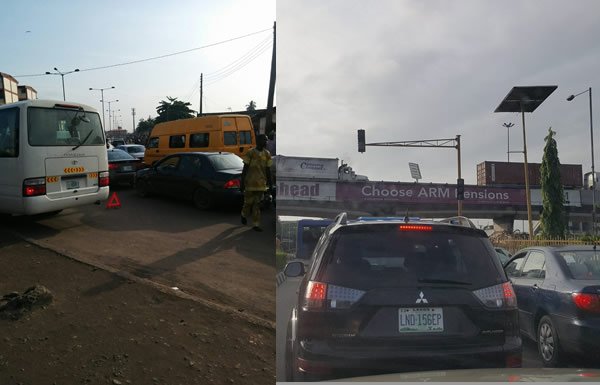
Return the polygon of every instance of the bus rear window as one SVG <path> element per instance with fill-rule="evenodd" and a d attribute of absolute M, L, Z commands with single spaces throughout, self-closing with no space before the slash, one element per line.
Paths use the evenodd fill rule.
<path fill-rule="evenodd" d="M 82 110 L 51 108 L 28 107 L 28 141 L 31 146 L 68 146 L 72 145 L 91 146 L 105 145 L 102 127 L 100 121 L 99 115 L 94 112 L 86 112 Z"/>

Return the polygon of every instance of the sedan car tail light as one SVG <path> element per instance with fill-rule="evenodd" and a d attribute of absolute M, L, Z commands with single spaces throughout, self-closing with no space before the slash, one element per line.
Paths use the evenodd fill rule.
<path fill-rule="evenodd" d="M 515 293 L 511 283 L 509 281 L 501 284 L 476 290 L 473 292 L 478 299 L 482 302 L 484 306 L 497 309 L 503 308 L 504 309 L 517 309 L 517 302 Z"/>
<path fill-rule="evenodd" d="M 22 191 L 24 197 L 30 197 L 44 195 L 46 194 L 46 187 L 45 178 L 32 178 L 30 179 L 25 179 L 23 183 L 23 193 Z"/>
<path fill-rule="evenodd" d="M 115 170 L 119 168 L 119 165 L 115 163 L 109 163 L 109 170 Z"/>
<path fill-rule="evenodd" d="M 233 179 L 226 182 L 223 187 L 225 189 L 240 188 L 240 179 Z"/>
<path fill-rule="evenodd" d="M 583 310 L 592 312 L 596 313 L 600 313 L 600 297 L 598 294 L 580 293 L 573 293 L 572 296 L 573 300 L 577 307 Z"/>

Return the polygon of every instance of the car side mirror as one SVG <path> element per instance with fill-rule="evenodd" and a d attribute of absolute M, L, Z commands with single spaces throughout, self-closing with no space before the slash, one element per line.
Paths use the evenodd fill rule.
<path fill-rule="evenodd" d="M 291 262 L 290 262 L 285 266 L 284 273 L 287 277 L 298 277 L 302 276 L 306 273 L 305 269 L 304 264 L 303 262 L 295 261 Z"/>

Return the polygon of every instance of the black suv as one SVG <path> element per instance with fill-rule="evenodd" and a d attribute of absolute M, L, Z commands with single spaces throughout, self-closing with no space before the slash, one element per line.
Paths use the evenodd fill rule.
<path fill-rule="evenodd" d="M 314 251 L 311 265 L 306 272 L 303 262 L 290 262 L 284 270 L 288 277 L 304 276 L 299 288 L 299 295 L 288 325 L 286 347 L 286 376 L 288 381 L 310 381 L 391 372 L 482 367 L 520 367 L 522 342 L 519 334 L 517 305 L 514 291 L 485 232 L 470 226 L 471 222 L 462 217 L 441 222 L 388 218 L 375 220 L 366 218 L 350 222 L 344 212 L 325 230 Z"/>

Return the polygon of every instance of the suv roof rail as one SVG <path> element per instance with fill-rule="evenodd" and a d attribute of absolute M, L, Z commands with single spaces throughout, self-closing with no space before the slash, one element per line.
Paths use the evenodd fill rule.
<path fill-rule="evenodd" d="M 404 222 L 413 221 L 419 221 L 422 219 L 419 217 L 399 217 L 395 216 L 383 217 L 371 217 L 364 216 L 356 218 L 359 221 L 406 221 Z"/>
<path fill-rule="evenodd" d="M 451 217 L 445 218 L 439 221 L 439 222 L 451 224 L 455 225 L 459 225 L 465 227 L 473 228 L 474 229 L 478 229 L 478 228 L 471 220 L 466 217 L 462 216 L 455 216 Z"/>
<path fill-rule="evenodd" d="M 335 221 L 336 224 L 346 225 L 347 223 L 347 214 L 346 212 L 342 212 L 336 216 Z"/>

